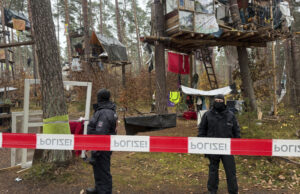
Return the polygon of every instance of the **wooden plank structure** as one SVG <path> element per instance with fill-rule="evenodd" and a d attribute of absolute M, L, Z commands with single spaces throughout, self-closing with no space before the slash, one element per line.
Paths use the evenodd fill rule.
<path fill-rule="evenodd" d="M 126 65 L 130 65 L 132 63 L 129 61 L 125 61 L 113 60 L 115 61 L 110 60 L 106 57 L 100 57 L 99 54 L 106 52 L 104 45 L 100 41 L 97 36 L 95 32 L 93 31 L 91 34 L 89 43 L 92 51 L 88 57 L 88 61 L 93 63 L 94 62 L 101 62 L 114 65 L 113 66 L 113 67 L 117 67 Z M 79 31 L 74 31 L 76 32 L 70 32 L 70 36 L 71 42 L 72 42 L 77 39 L 80 40 L 83 38 L 83 34 Z M 74 42 L 73 45 L 72 52 L 73 58 L 81 57 L 81 54 L 84 54 L 77 51 L 74 51 Z M 82 53 L 83 51 L 85 46 L 83 44 Z M 76 55 L 79 54 L 79 56 Z"/>
<path fill-rule="evenodd" d="M 271 29 L 252 31 L 251 32 L 247 31 L 231 30 L 223 29 L 224 31 L 220 37 L 216 37 L 212 35 L 203 34 L 185 31 L 181 31 L 169 37 L 145 36 L 140 39 L 145 42 L 152 44 L 156 41 L 160 41 L 164 42 L 167 49 L 178 51 L 178 52 L 189 53 L 192 51 L 204 46 L 207 47 L 218 46 L 222 47 L 223 46 L 230 46 L 253 47 L 266 47 L 267 43 L 273 41 L 280 39 L 285 39 L 289 37 L 291 33 L 284 33 L 276 31 Z"/>
<path fill-rule="evenodd" d="M 197 16 L 198 14 L 207 15 L 217 15 L 215 5 L 219 2 L 211 0 L 212 4 L 210 9 L 211 13 L 204 13 L 196 4 L 202 1 L 196 0 L 170 0 L 164 1 L 165 5 L 165 37 L 159 37 L 153 34 L 141 38 L 142 41 L 153 44 L 157 41 L 161 41 L 165 43 L 166 49 L 172 50 L 189 54 L 200 47 L 208 47 L 217 46 L 221 47 L 227 45 L 231 46 L 252 47 L 266 47 L 267 42 L 275 41 L 275 40 L 288 38 L 291 34 L 287 28 L 279 28 L 275 30 L 272 27 L 270 21 L 261 21 L 256 16 L 250 19 L 239 29 L 235 29 L 228 24 L 221 20 L 216 19 L 220 29 L 217 36 L 213 33 L 203 33 L 199 32 L 199 21 Z M 269 6 L 269 0 L 268 1 L 253 1 L 255 9 L 259 6 Z M 266 22 L 263 24 L 260 22 Z M 263 2 L 263 5 L 260 4 Z"/>

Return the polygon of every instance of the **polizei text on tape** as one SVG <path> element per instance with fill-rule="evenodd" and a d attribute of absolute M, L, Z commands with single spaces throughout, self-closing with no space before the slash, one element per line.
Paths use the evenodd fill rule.
<path fill-rule="evenodd" d="M 60 150 L 74 150 L 74 136 L 72 135 L 66 135 L 54 134 L 56 135 L 48 134 L 37 134 L 37 143 L 36 147 L 37 149 L 41 149 Z"/>
<path fill-rule="evenodd" d="M 111 151 L 128 151 L 145 152 L 149 152 L 150 148 L 150 137 L 148 136 L 124 136 L 112 135 L 111 138 Z"/>
<path fill-rule="evenodd" d="M 189 137 L 188 140 L 188 153 L 203 154 L 215 154 L 226 155 L 230 155 L 230 139 L 222 138 L 203 138 Z"/>

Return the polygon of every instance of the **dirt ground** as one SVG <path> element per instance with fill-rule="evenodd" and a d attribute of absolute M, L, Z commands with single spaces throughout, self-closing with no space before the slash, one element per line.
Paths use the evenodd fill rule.
<path fill-rule="evenodd" d="M 207 193 L 206 185 L 207 179 L 208 161 L 201 155 L 162 153 L 141 153 L 119 152 L 114 152 L 112 156 L 112 164 L 111 168 L 113 179 L 113 193 L 172 193 L 176 194 L 187 193 L 199 193 L 197 194 Z M 28 193 L 49 193 L 62 194 L 84 193 L 85 188 L 92 187 L 94 183 L 93 179 L 91 166 L 78 157 L 71 166 L 48 172 L 38 171 L 26 171 L 18 173 L 19 169 L 0 171 L 0 194 L 9 193 L 27 194 Z M 259 184 L 254 184 L 243 179 L 242 173 L 238 173 L 239 191 L 246 194 L 255 193 L 255 194 L 264 193 L 281 194 L 300 193 L 299 190 L 286 187 L 265 187 Z M 177 127 L 175 128 L 158 131 L 143 133 L 138 135 L 165 136 L 196 136 L 197 131 L 196 127 L 196 121 L 188 121 L 178 120 Z M 10 149 L 0 149 L 0 168 L 8 167 L 10 164 Z M 226 179 L 224 171 L 221 167 L 220 174 L 219 194 L 227 193 Z M 125 134 L 125 130 L 121 122 L 118 129 L 119 134 Z M 237 165 L 242 165 L 242 159 L 237 159 Z M 16 181 L 16 177 L 22 179 L 21 181 Z"/>

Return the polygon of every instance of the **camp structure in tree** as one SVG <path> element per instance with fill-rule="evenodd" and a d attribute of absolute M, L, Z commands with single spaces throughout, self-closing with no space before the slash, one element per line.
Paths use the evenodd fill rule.
<path fill-rule="evenodd" d="M 118 66 L 127 65 L 129 64 L 126 48 L 121 42 L 114 38 L 107 37 L 103 35 L 97 33 L 93 31 L 90 36 L 89 45 L 91 49 L 91 53 L 88 57 L 88 61 L 92 63 L 96 63 L 100 62 L 104 63 L 113 64 L 114 66 Z M 72 54 L 73 58 L 78 58 L 82 59 L 84 52 L 83 40 L 83 36 L 79 34 L 74 33 L 70 34 L 70 35 L 72 47 Z"/>
<path fill-rule="evenodd" d="M 4 8 L 4 12 L 5 24 L 7 27 L 13 28 L 17 30 L 30 30 L 30 23 L 27 17 L 22 13 L 20 13 L 10 9 Z M 1 20 L 0 19 L 0 24 L 2 24 Z"/>
<path fill-rule="evenodd" d="M 265 0 L 260 1 L 236 0 L 224 0 L 220 1 L 210 0 L 168 0 L 162 2 L 161 6 L 164 14 L 158 21 L 155 10 L 152 19 L 152 33 L 148 36 L 141 37 L 142 41 L 157 46 L 163 44 L 165 49 L 190 55 L 192 59 L 196 52 L 206 47 L 212 47 L 235 46 L 239 48 L 239 64 L 242 70 L 243 77 L 242 84 L 244 97 L 249 100 L 251 109 L 256 110 L 256 102 L 249 69 L 249 62 L 246 48 L 257 47 L 266 47 L 268 42 L 288 38 L 291 34 L 289 30 L 292 22 L 291 16 L 289 12 L 289 5 L 287 1 L 282 2 Z M 163 25 L 164 29 L 164 33 L 159 33 L 156 27 L 161 20 L 164 20 Z M 164 57 L 159 57 L 162 59 L 155 63 L 163 64 Z"/>
<path fill-rule="evenodd" d="M 171 0 L 167 1 L 164 1 L 165 25 L 165 36 L 148 36 L 142 37 L 142 41 L 152 43 L 156 41 L 164 42 L 167 49 L 169 49 L 185 53 L 189 53 L 197 49 L 201 46 L 223 46 L 227 45 L 249 47 L 265 47 L 267 42 L 273 41 L 279 39 L 284 39 L 290 35 L 288 28 L 290 24 L 288 18 L 285 20 L 276 15 L 283 15 L 279 8 L 281 6 L 286 6 L 286 4 L 281 5 L 281 4 L 276 5 L 276 9 L 274 15 L 274 24 L 275 28 L 273 29 L 267 19 L 271 19 L 270 13 L 266 11 L 263 19 L 259 17 L 258 12 L 266 6 L 270 7 L 269 1 L 254 1 L 254 4 L 248 3 L 247 8 L 252 11 L 248 13 L 248 19 L 242 24 L 241 29 L 236 29 L 232 21 L 230 13 L 228 9 L 228 1 L 221 1 L 207 0 L 203 1 L 199 0 Z M 224 4 L 219 2 L 227 2 Z"/>

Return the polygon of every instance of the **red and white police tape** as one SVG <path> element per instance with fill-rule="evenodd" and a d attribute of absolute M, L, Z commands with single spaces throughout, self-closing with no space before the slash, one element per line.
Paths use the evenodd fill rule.
<path fill-rule="evenodd" d="M 144 152 L 159 152 L 180 153 L 203 154 L 236 155 L 263 156 L 283 156 L 300 157 L 300 140 L 265 139 L 246 139 L 224 138 L 209 138 L 187 137 L 174 137 L 152 136 L 131 136 L 109 135 L 73 135 L 51 134 L 31 134 L 9 133 L 0 133 L 0 148 L 19 148 L 38 149 L 61 150 L 92 150 L 115 151 Z"/>

